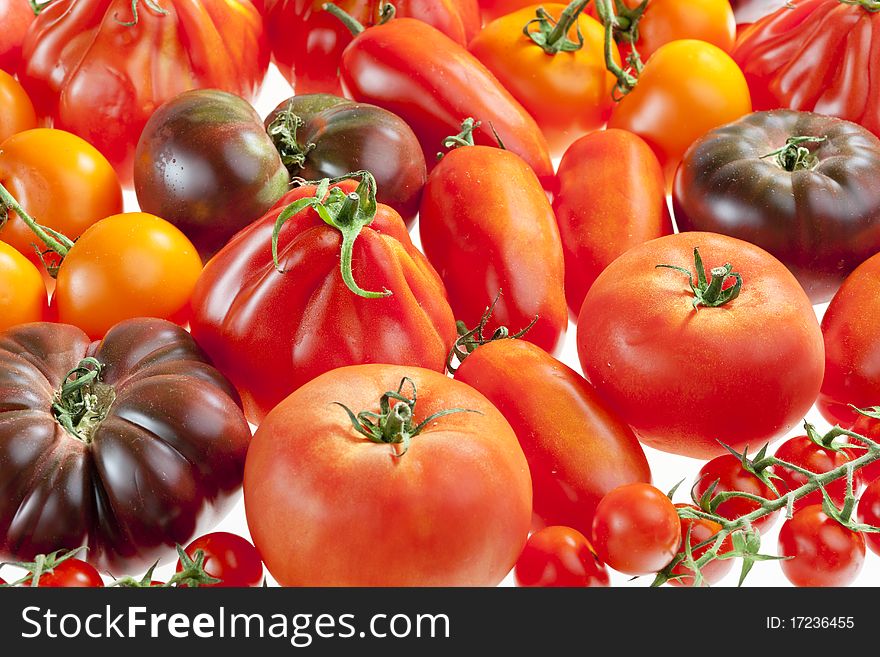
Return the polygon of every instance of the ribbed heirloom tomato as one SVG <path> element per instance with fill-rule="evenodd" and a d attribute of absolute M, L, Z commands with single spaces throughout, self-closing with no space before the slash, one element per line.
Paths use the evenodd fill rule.
<path fill-rule="evenodd" d="M 35 18 L 35 14 L 29 0 L 6 0 L 0 4 L 0 24 L 3 28 L 0 32 L 0 69 L 12 73 L 17 71 L 21 58 L 21 48 L 28 28 Z"/>

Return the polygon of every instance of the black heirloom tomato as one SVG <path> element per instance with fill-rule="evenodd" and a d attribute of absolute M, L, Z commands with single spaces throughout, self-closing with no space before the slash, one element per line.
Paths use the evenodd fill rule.
<path fill-rule="evenodd" d="M 113 326 L 101 342 L 93 342 L 79 329 L 65 324 L 27 323 L 0 333 L 0 557 L 29 560 L 38 554 L 88 545 L 87 559 L 100 568 L 135 570 L 161 557 L 173 555 L 174 544 L 185 544 L 222 515 L 241 483 L 250 434 L 236 391 L 209 362 L 189 334 L 180 327 L 159 319 L 132 319 Z"/>
<path fill-rule="evenodd" d="M 861 126 L 836 118 L 791 109 L 754 113 L 707 133 L 689 148 L 676 174 L 673 189 L 673 206 L 678 227 L 683 231 L 705 231 L 725 234 L 759 245 L 783 262 L 797 278 L 814 304 L 829 301 L 846 276 L 862 262 L 880 250 L 880 140 Z"/>
<path fill-rule="evenodd" d="M 410 228 L 415 219 L 427 174 L 423 152 L 416 136 L 406 122 L 394 113 L 373 105 L 357 103 L 329 94 L 311 94 L 294 97 L 280 104 L 266 119 L 265 125 L 284 161 L 293 176 L 311 180 L 341 177 L 353 171 L 366 170 L 373 174 L 377 184 L 377 200 L 395 209 Z"/>
<path fill-rule="evenodd" d="M 210 89 L 185 92 L 163 104 L 149 119 L 139 140 L 135 157 L 134 182 L 138 200 L 143 211 L 157 215 L 176 225 L 196 246 L 205 261 L 224 245 L 236 232 L 264 214 L 288 189 L 289 175 L 271 140 L 266 134 L 260 117 L 249 103 L 237 96 L 223 91 Z"/>

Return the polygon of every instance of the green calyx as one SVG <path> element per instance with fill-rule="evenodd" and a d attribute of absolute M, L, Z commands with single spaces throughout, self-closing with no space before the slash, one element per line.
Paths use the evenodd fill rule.
<path fill-rule="evenodd" d="M 377 212 L 376 185 L 374 177 L 368 171 L 360 171 L 338 178 L 321 180 L 317 187 L 315 196 L 301 199 L 289 204 L 280 214 L 276 220 L 272 236 L 272 249 L 273 261 L 277 270 L 284 273 L 279 261 L 278 245 L 281 229 L 289 219 L 308 208 L 314 209 L 323 221 L 340 232 L 342 236 L 340 267 L 342 278 L 349 290 L 361 297 L 370 299 L 390 296 L 392 292 L 386 289 L 380 292 L 363 290 L 354 280 L 352 269 L 353 246 L 362 229 L 371 224 Z M 362 180 L 354 192 L 347 194 L 337 187 L 330 188 L 331 183 L 358 177 Z"/>
<path fill-rule="evenodd" d="M 131 0 L 131 9 L 132 19 L 129 21 L 121 21 L 114 16 L 114 20 L 119 24 L 126 27 L 132 27 L 138 24 L 139 20 L 138 11 L 138 4 L 140 0 Z M 147 8 L 147 9 L 160 16 L 164 16 L 168 14 L 168 11 L 159 5 L 157 0 L 143 0 L 144 4 Z"/>
<path fill-rule="evenodd" d="M 334 3 L 326 3 L 322 5 L 322 9 L 328 12 L 341 21 L 354 37 L 366 30 L 365 26 L 356 19 Z M 388 2 L 382 2 L 379 7 L 378 14 L 378 19 L 375 24 L 382 25 L 393 19 L 396 14 L 396 9 L 392 3 Z"/>
<path fill-rule="evenodd" d="M 13 211 L 31 230 L 38 239 L 45 245 L 46 249 L 41 249 L 34 243 L 34 248 L 50 275 L 54 278 L 57 274 L 60 263 L 74 245 L 73 241 L 61 233 L 36 222 L 25 210 L 4 186 L 0 183 L 0 227 L 1 229 L 8 219 L 8 212 Z M 49 258 L 54 258 L 55 262 L 50 265 Z"/>
<path fill-rule="evenodd" d="M 880 0 L 838 0 L 843 4 L 859 6 L 871 13 L 875 13 L 880 12 Z"/>
<path fill-rule="evenodd" d="M 60 549 L 48 554 L 39 554 L 30 562 L 2 562 L 0 566 L 8 565 L 23 569 L 27 572 L 24 576 L 13 582 L 0 586 L 1 587 L 16 587 L 21 586 L 38 587 L 41 578 L 44 574 L 53 572 L 55 568 L 68 559 L 75 558 L 89 548 L 82 546 L 72 550 Z"/>
<path fill-rule="evenodd" d="M 536 17 L 528 22 L 523 28 L 523 34 L 543 49 L 545 53 L 552 56 L 561 52 L 574 52 L 580 50 L 585 43 L 578 22 L 579 16 L 589 3 L 590 0 L 572 0 L 560 15 L 558 21 L 542 7 L 537 9 Z M 573 25 L 576 30 L 577 41 L 573 41 L 567 37 Z"/>
<path fill-rule="evenodd" d="M 415 382 L 407 377 L 403 377 L 397 390 L 385 392 L 380 399 L 380 412 L 362 411 L 356 414 L 349 408 L 340 402 L 331 402 L 342 408 L 347 414 L 355 431 L 375 443 L 391 444 L 394 448 L 392 454 L 397 457 L 403 456 L 408 451 L 412 439 L 421 433 L 428 424 L 441 417 L 460 412 L 479 413 L 479 411 L 455 408 L 442 410 L 429 416 L 414 426 L 415 408 L 417 401 L 417 390 Z M 411 390 L 411 396 L 406 396 L 403 389 L 408 385 Z"/>
<path fill-rule="evenodd" d="M 818 159 L 809 148 L 802 144 L 821 143 L 826 141 L 827 137 L 803 136 L 795 136 L 787 139 L 784 146 L 760 157 L 759 159 L 774 158 L 778 166 L 789 172 L 805 170 L 812 170 L 818 163 Z"/>
<path fill-rule="evenodd" d="M 293 100 L 291 99 L 286 109 L 276 116 L 267 128 L 267 133 L 275 146 L 284 165 L 293 176 L 305 167 L 307 155 L 316 148 L 316 144 L 312 143 L 301 145 L 297 139 L 297 131 L 304 126 L 304 120 L 292 112 Z"/>
<path fill-rule="evenodd" d="M 711 280 L 707 279 L 705 269 L 698 248 L 694 247 L 694 257 L 697 280 L 695 285 L 692 272 L 686 268 L 667 264 L 658 264 L 655 268 L 666 268 L 681 272 L 687 276 L 691 290 L 694 296 L 692 304 L 695 311 L 699 306 L 714 307 L 719 307 L 737 298 L 741 291 L 743 282 L 741 274 L 732 271 L 732 265 L 728 263 L 721 267 L 713 268 L 710 272 Z M 725 287 L 726 282 L 731 278 L 735 280 L 733 285 Z"/>
<path fill-rule="evenodd" d="M 474 131 L 482 125 L 481 121 L 475 120 L 472 116 L 462 120 L 460 132 L 458 134 L 446 137 L 443 142 L 443 147 L 449 151 L 459 148 L 477 145 L 475 144 Z M 506 150 L 504 143 L 492 124 L 488 124 L 499 147 L 502 150 Z M 439 161 L 444 157 L 445 152 L 437 152 L 437 159 Z"/>
<path fill-rule="evenodd" d="M 56 391 L 51 409 L 56 420 L 66 431 L 69 435 L 87 444 L 91 443 L 94 432 L 107 415 L 115 397 L 115 392 L 112 387 L 101 382 L 101 375 L 104 367 L 96 358 L 88 357 L 81 360 L 65 377 L 60 388 Z"/>

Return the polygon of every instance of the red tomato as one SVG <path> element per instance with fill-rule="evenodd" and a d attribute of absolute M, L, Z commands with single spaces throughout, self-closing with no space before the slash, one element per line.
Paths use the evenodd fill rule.
<path fill-rule="evenodd" d="M 268 50 L 261 16 L 248 0 L 161 0 L 161 13 L 148 3 L 129 0 L 55 0 L 44 9 L 31 28 L 23 45 L 24 64 L 19 77 L 31 97 L 39 116 L 50 119 L 56 126 L 85 138 L 109 159 L 126 185 L 131 182 L 135 147 L 147 119 L 160 104 L 191 88 L 216 88 L 252 99 L 268 68 Z"/>
<path fill-rule="evenodd" d="M 28 260 L 8 244 L 0 241 L 0 331 L 23 323 L 43 321 L 48 318 L 48 293 L 40 271 Z"/>
<path fill-rule="evenodd" d="M 564 294 L 564 263 L 559 233 L 551 205 L 535 174 L 523 160 L 512 152 L 487 146 L 462 146 L 446 154 L 429 176 L 423 192 L 419 215 L 419 231 L 424 252 L 443 280 L 456 318 L 469 327 L 476 326 L 488 306 L 502 292 L 494 309 L 493 325 L 504 325 L 518 331 L 538 319 L 523 338 L 552 352 L 561 346 L 568 320 Z"/>
<path fill-rule="evenodd" d="M 842 466 L 859 455 L 850 450 L 831 451 L 816 444 L 806 436 L 799 436 L 787 440 L 778 447 L 775 453 L 776 457 L 817 474 L 822 474 Z M 805 475 L 783 467 L 775 467 L 774 472 L 782 479 L 780 492 L 797 489 L 808 481 Z M 846 478 L 844 477 L 824 486 L 825 490 L 837 506 L 842 506 L 847 491 Z M 794 509 L 797 510 L 813 504 L 822 504 L 824 498 L 821 491 L 817 490 L 794 502 Z M 854 486 L 857 491 L 860 484 L 860 469 L 854 472 Z"/>
<path fill-rule="evenodd" d="M 68 558 L 57 565 L 50 571 L 41 574 L 38 581 L 38 587 L 47 588 L 88 588 L 103 587 L 104 583 L 98 571 L 88 562 L 75 558 Z M 30 587 L 30 582 L 24 584 Z"/>
<path fill-rule="evenodd" d="M 563 526 L 549 526 L 538 531 L 530 536 L 515 566 L 514 574 L 517 585 L 523 587 L 609 587 L 609 578 L 606 570 L 587 539 L 579 531 Z"/>
<path fill-rule="evenodd" d="M 719 439 L 741 451 L 746 445 L 759 446 L 776 438 L 800 422 L 816 398 L 822 381 L 824 352 L 819 326 L 810 301 L 790 271 L 764 250 L 740 240 L 711 233 L 691 232 L 665 236 L 634 247 L 615 260 L 596 280 L 585 298 L 578 320 L 578 353 L 585 375 L 645 443 L 662 450 L 693 457 L 708 458 L 723 452 Z M 702 306 L 689 285 L 689 276 L 699 289 L 694 252 L 698 247 L 704 276 L 715 281 L 715 287 L 707 287 Z M 733 403 L 736 412 L 723 410 Z M 656 265 L 671 265 L 680 271 Z M 735 275 L 743 280 L 738 288 Z"/>
<path fill-rule="evenodd" d="M 485 23 L 488 23 L 500 17 L 534 4 L 534 0 L 478 0 L 482 15 Z"/>
<path fill-rule="evenodd" d="M 219 583 L 201 585 L 205 587 L 259 587 L 263 581 L 263 565 L 259 554 L 252 544 L 240 536 L 226 532 L 215 532 L 199 537 L 186 547 L 185 551 L 191 558 L 195 558 L 196 551 L 201 550 L 205 556 L 204 567 L 206 573 L 212 577 L 219 579 Z M 181 572 L 184 566 L 178 561 L 176 571 Z"/>
<path fill-rule="evenodd" d="M 791 558 L 779 562 L 785 576 L 794 586 L 813 587 L 838 587 L 847 586 L 855 580 L 863 565 L 865 556 L 865 540 L 862 534 L 852 531 L 824 513 L 821 505 L 810 505 L 796 512 L 792 518 L 784 523 L 779 533 L 778 555 Z"/>
<path fill-rule="evenodd" d="M 775 12 L 786 4 L 786 0 L 731 0 L 731 5 L 733 9 L 737 24 L 738 32 L 741 35 L 743 30 L 751 24 L 762 18 Z"/>
<path fill-rule="evenodd" d="M 858 418 L 851 428 L 852 431 L 865 436 L 876 442 L 880 442 L 880 423 L 877 419 L 858 414 Z M 880 461 L 875 461 L 858 470 L 856 474 L 859 475 L 863 483 L 869 484 L 880 478 Z"/>
<path fill-rule="evenodd" d="M 596 509 L 592 530 L 593 544 L 601 561 L 619 572 L 635 576 L 651 574 L 661 570 L 676 556 L 681 540 L 681 523 L 675 507 L 666 495 L 651 485 L 643 483 L 634 483 L 615 488 L 603 497 Z"/>
<path fill-rule="evenodd" d="M 251 535 L 271 574 L 282 586 L 492 586 L 498 584 L 515 564 L 528 536 L 532 500 L 528 466 L 513 431 L 500 413 L 477 391 L 438 372 L 409 366 L 371 364 L 347 367 L 329 371 L 293 392 L 264 418 L 249 447 L 244 478 L 245 508 Z M 452 409 L 469 409 L 440 416 L 434 415 Z M 335 402 L 361 417 L 353 418 Z"/>
<path fill-rule="evenodd" d="M 14 134 L 35 128 L 37 123 L 35 112 L 32 103 L 22 87 L 13 77 L 0 69 L 0 106 L 4 109 L 0 114 L 0 144 Z M 0 36 L 4 32 L 0 30 Z"/>
<path fill-rule="evenodd" d="M 690 534 L 690 544 L 694 560 L 697 560 L 707 552 L 711 545 L 697 549 L 693 549 L 697 545 L 713 538 L 723 529 L 719 523 L 706 519 L 687 519 L 681 518 L 681 542 L 677 552 L 684 552 L 686 538 Z M 703 586 L 710 586 L 716 584 L 732 569 L 733 561 L 729 559 L 713 559 L 707 564 L 700 568 L 703 580 Z M 681 580 L 670 580 L 670 584 L 674 586 L 693 586 L 695 582 L 692 569 L 681 562 L 672 569 L 671 574 L 682 576 Z M 723 554 L 731 549 L 731 541 L 728 537 L 723 542 L 717 554 Z M 676 504 L 675 508 L 698 508 L 692 505 L 683 504 Z"/>
<path fill-rule="evenodd" d="M 582 137 L 569 148 L 560 162 L 557 174 L 557 189 L 553 204 L 561 236 L 565 260 L 565 289 L 569 309 L 576 317 L 588 291 L 599 274 L 619 256 L 633 246 L 673 232 L 665 191 L 666 187 L 662 169 L 655 155 L 642 139 L 627 131 L 610 129 Z"/>
<path fill-rule="evenodd" d="M 875 480 L 868 486 L 862 494 L 859 500 L 857 510 L 858 519 L 862 523 L 876 527 L 880 527 L 880 480 Z M 874 553 L 880 555 L 880 533 L 868 532 L 864 534 L 867 545 Z"/>
<path fill-rule="evenodd" d="M 753 474 L 743 469 L 740 460 L 731 454 L 726 453 L 712 459 L 701 468 L 693 489 L 693 495 L 696 500 L 701 499 L 711 486 L 716 483 L 712 496 L 725 492 L 739 491 L 769 499 L 778 497 L 763 481 Z M 754 501 L 739 497 L 733 497 L 718 505 L 716 512 L 720 516 L 731 520 L 735 520 L 758 509 L 760 505 Z M 779 515 L 778 511 L 764 516 L 752 523 L 754 528 L 765 534 L 772 527 Z"/>
<path fill-rule="evenodd" d="M 21 62 L 21 48 L 28 28 L 35 18 L 35 14 L 29 0 L 4 0 L 0 5 L 0 25 L 4 26 L 0 32 L 0 69 L 10 73 L 16 73 Z M 0 104 L 5 110 L 7 106 L 4 102 Z"/>

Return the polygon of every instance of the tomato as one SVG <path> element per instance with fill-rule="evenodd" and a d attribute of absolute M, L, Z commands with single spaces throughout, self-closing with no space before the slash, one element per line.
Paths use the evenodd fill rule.
<path fill-rule="evenodd" d="M 700 40 L 675 40 L 658 48 L 646 62 L 635 88 L 613 108 L 608 127 L 626 129 L 642 137 L 654 150 L 663 166 L 667 182 L 671 183 L 677 165 L 691 143 L 711 129 L 730 122 L 750 112 L 752 108 L 748 88 L 744 76 L 730 56 L 718 47 Z"/>
<path fill-rule="evenodd" d="M 282 586 L 492 586 L 498 584 L 515 564 L 528 536 L 532 499 L 528 465 L 511 427 L 499 412 L 477 391 L 440 373 L 411 366 L 368 364 L 341 368 L 326 373 L 299 388 L 270 412 L 259 426 L 248 451 L 244 483 L 245 509 L 251 535 L 271 574 Z"/>
<path fill-rule="evenodd" d="M 294 390 L 324 372 L 346 365 L 375 362 L 408 364 L 443 371 L 455 334 L 455 323 L 440 277 L 412 243 L 400 216 L 389 207 L 375 202 L 375 195 L 366 179 L 359 186 L 349 179 L 333 186 L 335 190 L 322 197 L 332 216 L 333 226 L 324 222 L 313 208 L 303 207 L 281 226 L 278 242 L 278 270 L 274 264 L 271 243 L 277 220 L 289 203 L 318 203 L 316 186 L 304 184 L 285 195 L 271 212 L 241 232 L 207 264 L 193 294 L 191 331 L 219 368 L 232 380 L 242 394 L 248 418 L 256 423 Z M 339 202 L 347 194 L 358 200 Z"/>
<path fill-rule="evenodd" d="M 862 534 L 852 531 L 824 513 L 821 505 L 810 505 L 796 512 L 792 518 L 784 523 L 779 533 L 778 555 L 789 558 L 779 562 L 785 576 L 794 586 L 815 587 L 838 587 L 847 586 L 855 580 L 862 568 L 865 556 L 865 540 Z"/>
<path fill-rule="evenodd" d="M 0 335 L 0 553 L 25 558 L 55 550 L 89 545 L 88 561 L 102 568 L 137 569 L 164 555 L 177 543 L 189 541 L 200 529 L 223 516 L 239 487 L 250 433 L 234 390 L 222 375 L 212 367 L 186 330 L 157 319 L 133 319 L 114 326 L 98 344 L 73 325 L 35 323 L 9 329 Z"/>
<path fill-rule="evenodd" d="M 12 76 L 0 69 L 0 107 L 4 108 L 0 116 L 0 142 L 17 133 L 36 128 L 37 121 L 33 105 L 22 87 Z"/>
<path fill-rule="evenodd" d="M 122 320 L 137 317 L 155 317 L 185 324 L 189 318 L 189 299 L 202 269 L 200 258 L 195 248 L 177 228 L 156 216 L 144 213 L 126 213 L 105 218 L 88 229 L 80 238 L 60 266 L 53 303 L 57 308 L 59 321 L 76 325 L 94 339 L 102 337 L 110 327 Z"/>
<path fill-rule="evenodd" d="M 28 28 L 35 18 L 35 14 L 28 0 L 5 0 L 0 6 L 0 25 L 4 26 L 0 34 L 0 69 L 11 74 L 17 71 L 21 62 L 21 48 Z M 6 103 L 0 103 L 0 106 L 7 107 Z M 0 135 L 0 140 L 4 139 Z"/>
<path fill-rule="evenodd" d="M 793 0 L 784 7 L 762 18 L 741 33 L 733 56 L 745 73 L 756 110 L 783 108 L 812 111 L 854 121 L 880 136 L 880 78 L 870 68 L 880 52 L 880 15 L 870 3 L 850 3 L 837 0 Z"/>
<path fill-rule="evenodd" d="M 499 139 L 508 150 L 522 157 L 546 187 L 552 184 L 553 170 L 546 140 L 535 120 L 486 67 L 463 47 L 429 25 L 413 19 L 401 18 L 361 31 L 344 50 L 340 71 L 344 93 L 355 100 L 380 106 L 396 114 L 409 124 L 419 139 L 429 167 L 433 164 L 447 137 L 458 133 L 462 121 L 470 116 L 481 123 L 473 135 L 477 144 L 496 147 Z"/>
<path fill-rule="evenodd" d="M 880 422 L 876 418 L 858 415 L 858 418 L 852 426 L 851 430 L 869 438 L 877 442 L 880 440 Z M 862 482 L 869 484 L 880 478 L 880 462 L 875 461 L 859 469 L 856 474 L 860 476 Z"/>
<path fill-rule="evenodd" d="M 643 451 L 632 431 L 580 375 L 539 348 L 523 340 L 501 339 L 481 345 L 465 357 L 455 373 L 455 378 L 475 388 L 499 409 L 514 429 L 528 461 L 533 485 L 533 526 L 564 525 L 589 535 L 596 506 L 606 493 L 623 484 L 651 481 L 651 473 Z"/>
<path fill-rule="evenodd" d="M 588 540 L 579 531 L 563 526 L 549 526 L 538 531 L 530 536 L 515 566 L 514 574 L 517 585 L 523 587 L 609 587 L 609 575 Z"/>
<path fill-rule="evenodd" d="M 219 583 L 201 585 L 205 587 L 259 587 L 263 581 L 263 565 L 259 554 L 252 544 L 240 536 L 226 532 L 214 532 L 200 537 L 187 546 L 185 552 L 194 559 L 197 550 L 201 550 L 205 556 L 204 568 L 209 576 L 219 579 Z M 176 569 L 180 573 L 184 568 L 179 560 Z"/>
<path fill-rule="evenodd" d="M 598 277 L 587 294 L 578 319 L 578 353 L 585 375 L 645 443 L 665 451 L 704 459 L 724 452 L 719 440 L 741 451 L 746 445 L 760 446 L 779 437 L 799 423 L 818 395 L 824 368 L 824 352 L 819 325 L 808 297 L 785 266 L 759 247 L 728 237 L 709 233 L 689 232 L 662 237 L 634 247 L 617 259 Z M 731 404 L 735 412 L 724 411 Z"/>
<path fill-rule="evenodd" d="M 876 527 L 880 527 L 880 480 L 874 480 L 865 490 L 858 501 L 857 514 L 859 522 Z M 880 554 L 880 534 L 867 531 L 864 535 L 868 547 L 876 554 Z"/>
<path fill-rule="evenodd" d="M 566 297 L 570 311 L 576 317 L 588 291 L 599 274 L 619 256 L 633 246 L 673 232 L 665 191 L 663 172 L 655 155 L 642 139 L 626 130 L 609 129 L 579 138 L 566 152 L 559 165 L 553 206 L 558 224 L 564 252 Z"/>
<path fill-rule="evenodd" d="M 324 0 L 267 0 L 266 24 L 274 60 L 283 74 L 295 88 L 297 95 L 317 93 L 340 94 L 339 67 L 342 52 L 352 39 L 350 31 L 334 16 L 323 10 Z M 480 30 L 480 18 L 477 0 L 397 0 L 393 3 L 396 16 L 417 19 L 432 26 L 463 46 Z M 369 26 L 381 22 L 384 18 L 381 12 L 384 2 L 377 0 L 339 0 L 336 4 L 362 24 Z"/>
<path fill-rule="evenodd" d="M 160 4 L 133 0 L 54 0 L 36 19 L 25 38 L 20 78 L 41 117 L 50 119 L 56 127 L 81 135 L 109 159 L 125 184 L 130 184 L 136 143 L 149 117 L 160 104 L 190 88 L 216 88 L 252 99 L 267 70 L 269 54 L 261 16 L 248 0 L 164 0 Z"/>
<path fill-rule="evenodd" d="M 478 0 L 482 16 L 485 23 L 488 23 L 500 17 L 535 4 L 533 0 Z"/>
<path fill-rule="evenodd" d="M 8 244 L 0 241 L 0 331 L 19 324 L 40 321 L 48 318 L 48 293 L 40 272 L 33 264 Z"/>
<path fill-rule="evenodd" d="M 856 459 L 859 454 L 851 450 L 842 449 L 837 452 L 821 447 L 805 436 L 798 436 L 787 440 L 778 447 L 775 454 L 777 458 L 817 474 L 822 474 L 843 466 L 850 461 Z M 782 480 L 780 486 L 783 493 L 787 490 L 794 490 L 808 482 L 807 477 L 799 472 L 783 467 L 777 467 L 773 470 Z M 847 492 L 846 476 L 825 486 L 825 491 L 837 506 L 842 506 Z M 824 497 L 821 491 L 817 490 L 794 502 L 794 509 L 797 510 L 813 504 L 822 504 Z M 854 472 L 854 488 L 858 490 L 860 479 L 860 470 Z"/>
<path fill-rule="evenodd" d="M 19 133 L 0 144 L 0 181 L 25 210 L 41 224 L 62 233 L 72 240 L 78 239 L 86 229 L 99 220 L 122 211 L 123 201 L 120 183 L 111 165 L 97 150 L 81 138 L 61 130 L 36 129 Z M 44 247 L 24 222 L 11 212 L 9 221 L 0 231 L 0 239 L 6 242 L 33 261 L 39 262 L 34 246 Z"/>
<path fill-rule="evenodd" d="M 429 176 L 420 206 L 419 231 L 424 252 L 443 280 L 456 318 L 469 327 L 476 325 L 486 309 L 500 293 L 492 322 L 519 330 L 536 321 L 523 338 L 551 352 L 560 348 L 568 321 L 564 292 L 564 263 L 559 233 L 551 205 L 534 173 L 522 159 L 510 151 L 484 146 L 462 146 L 446 154 Z"/>
<path fill-rule="evenodd" d="M 599 22 L 582 13 L 570 21 L 571 29 L 556 36 L 554 24 L 548 17 L 535 22 L 539 8 L 558 21 L 566 7 L 562 4 L 535 4 L 489 23 L 470 43 L 469 49 L 498 79 L 525 108 L 538 123 L 546 138 L 552 155 L 559 156 L 578 136 L 603 128 L 611 111 L 612 95 L 617 79 L 606 69 L 604 56 L 604 28 Z M 523 30 L 527 25 L 530 33 L 540 36 L 540 44 L 524 34 Z M 578 45 L 578 29 L 584 42 L 578 50 L 568 50 Z M 616 45 L 612 45 L 614 56 L 619 63 Z"/>
<path fill-rule="evenodd" d="M 224 245 L 236 232 L 264 214 L 287 190 L 290 177 L 272 141 L 265 131 L 259 115 L 245 100 L 232 94 L 213 89 L 184 92 L 163 104 L 148 120 L 138 143 L 134 167 L 134 183 L 141 209 L 163 217 L 179 228 L 193 243 L 205 261 Z"/>
<path fill-rule="evenodd" d="M 844 282 L 830 303 L 822 319 L 822 327 L 825 343 L 825 375 L 817 407 L 830 423 L 851 426 L 859 417 L 848 404 L 861 408 L 873 406 L 880 400 L 880 329 L 876 320 L 880 314 L 880 255 L 875 255 L 857 267 Z"/>
<path fill-rule="evenodd" d="M 677 551 L 682 554 L 685 550 L 685 542 L 688 536 L 694 560 L 698 560 L 702 556 L 710 549 L 711 545 L 697 549 L 693 549 L 698 545 L 713 538 L 723 529 L 719 523 L 704 518 L 694 519 L 688 519 L 680 518 L 681 542 Z M 711 586 L 716 584 L 725 577 L 732 567 L 733 563 L 731 559 L 713 559 L 700 569 L 703 580 L 702 586 Z M 693 570 L 687 566 L 683 561 L 672 568 L 671 574 L 681 576 L 681 579 L 673 579 L 668 582 L 674 586 L 694 586 L 695 581 Z M 732 544 L 730 539 L 726 537 L 718 551 L 719 555 L 731 550 Z M 697 508 L 692 505 L 684 504 L 676 504 L 675 508 Z"/>
<path fill-rule="evenodd" d="M 293 175 L 310 180 L 334 177 L 342 173 L 366 170 L 372 173 L 377 183 L 377 200 L 395 209 L 410 228 L 414 223 L 427 174 L 425 160 L 418 140 L 410 127 L 397 115 L 372 105 L 352 102 L 340 97 L 326 94 L 296 95 L 281 103 L 265 120 L 266 128 Z"/>
<path fill-rule="evenodd" d="M 766 499 L 774 499 L 778 497 L 767 484 L 755 475 L 743 469 L 741 461 L 731 454 L 727 453 L 714 458 L 706 463 L 700 470 L 692 491 L 694 499 L 698 501 L 715 485 L 711 497 L 724 492 L 741 492 L 762 497 Z M 717 505 L 716 513 L 729 520 L 735 520 L 758 509 L 760 505 L 755 501 L 740 497 L 733 497 Z M 778 511 L 761 517 L 752 523 L 753 527 L 763 533 L 767 532 L 775 523 L 779 515 Z"/>
<path fill-rule="evenodd" d="M 731 0 L 730 3 L 733 9 L 737 24 L 738 34 L 742 34 L 742 31 L 751 24 L 764 17 L 775 12 L 786 4 L 785 0 Z"/>
<path fill-rule="evenodd" d="M 62 561 L 52 569 L 41 574 L 37 583 L 38 587 L 45 588 L 95 588 L 104 586 L 103 580 L 97 570 L 88 562 L 72 557 Z M 28 581 L 25 585 L 30 586 Z"/>
<path fill-rule="evenodd" d="M 681 539 L 681 524 L 674 505 L 667 496 L 653 486 L 643 483 L 634 483 L 615 488 L 604 496 L 597 506 L 592 529 L 592 542 L 601 561 L 619 572 L 635 576 L 651 574 L 661 570 L 676 556 Z"/>

